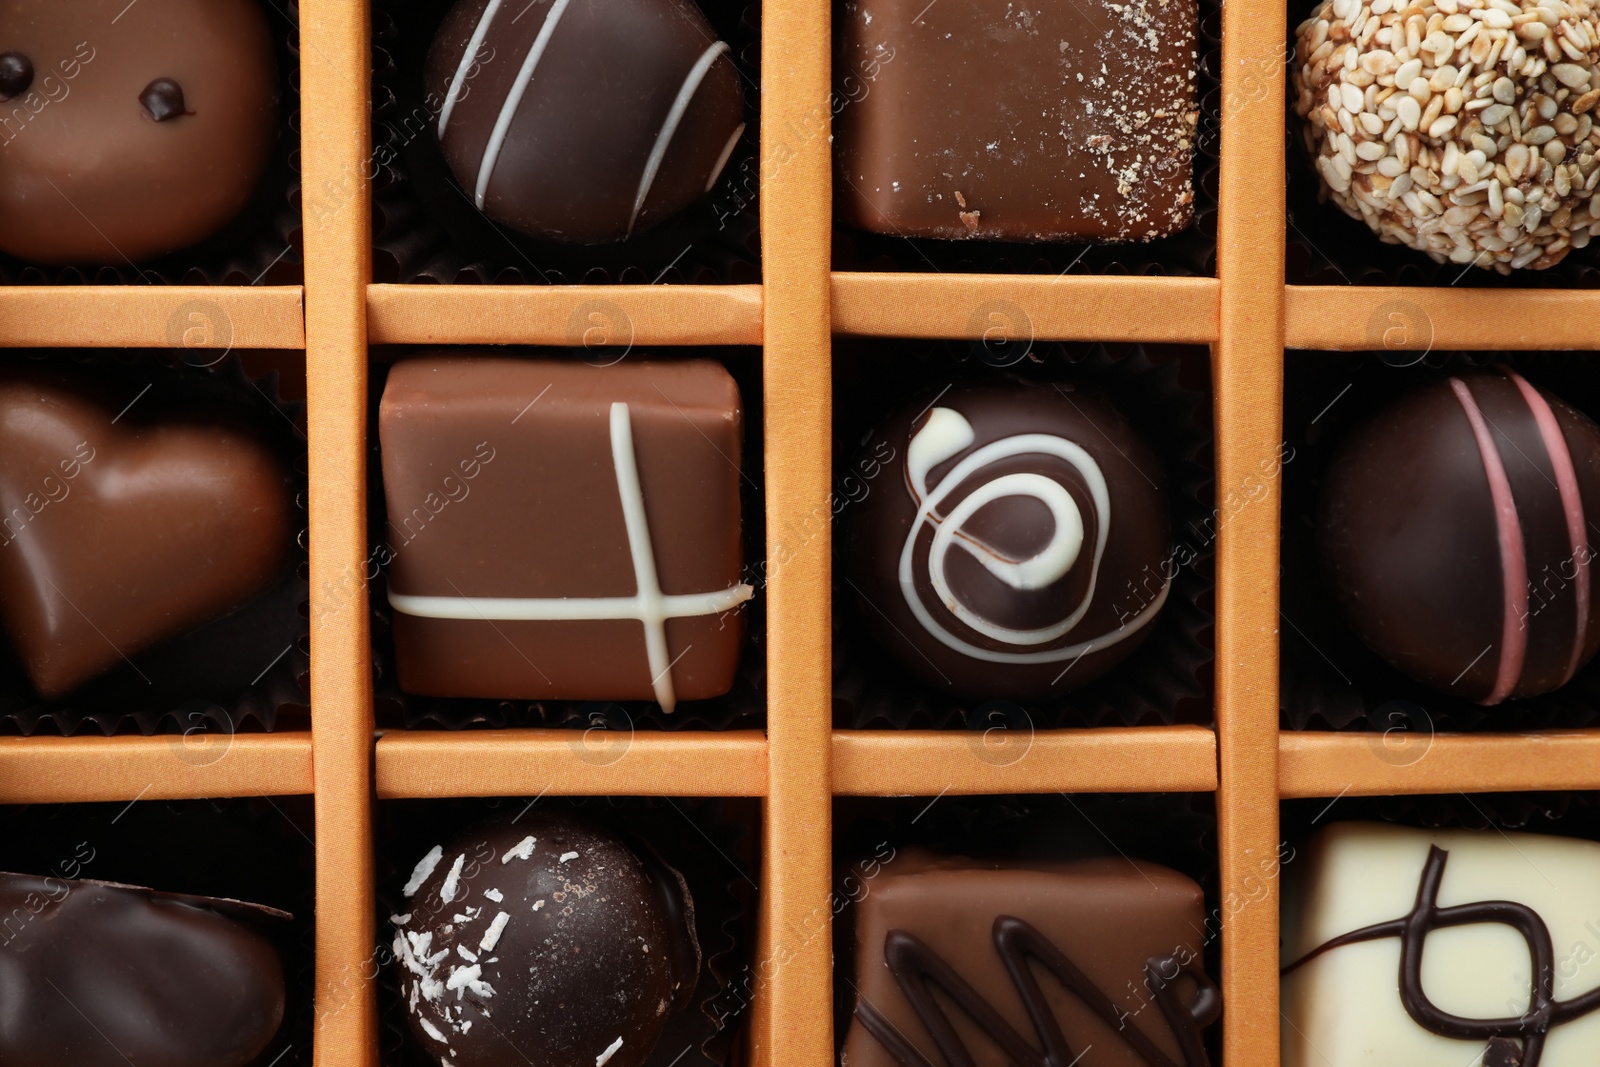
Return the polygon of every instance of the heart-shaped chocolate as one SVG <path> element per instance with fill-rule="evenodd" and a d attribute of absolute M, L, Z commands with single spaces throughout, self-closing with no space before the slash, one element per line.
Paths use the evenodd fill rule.
<path fill-rule="evenodd" d="M 286 469 L 262 439 L 213 416 L 195 413 L 148 422 L 130 413 L 132 394 L 119 405 L 87 386 L 13 367 L 0 374 L 0 617 L 37 691 L 46 698 L 58 697 L 104 671 L 253 598 L 280 577 L 293 539 L 293 502 Z"/>

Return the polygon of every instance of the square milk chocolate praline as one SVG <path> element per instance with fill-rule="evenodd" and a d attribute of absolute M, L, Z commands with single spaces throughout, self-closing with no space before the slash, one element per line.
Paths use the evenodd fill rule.
<path fill-rule="evenodd" d="M 677 701 L 719 696 L 731 687 L 742 638 L 742 604 L 752 593 L 741 581 L 740 491 L 741 399 L 733 379 L 719 363 L 701 359 L 656 362 L 633 359 L 604 369 L 573 360 L 486 356 L 458 350 L 432 352 L 397 363 L 388 376 L 379 416 L 390 559 L 388 577 L 400 687 L 418 695 L 512 699 L 655 700 L 670 712 Z"/>
<path fill-rule="evenodd" d="M 1197 120 L 1196 0 L 964 0 L 931 4 L 924 0 L 845 0 L 836 80 L 838 201 L 841 221 L 863 229 L 898 236 L 1034 241 L 1142 241 L 1182 231 L 1194 217 L 1193 160 Z"/>
<path fill-rule="evenodd" d="M 1202 891 L 1193 880 L 1169 868 L 1119 857 L 1041 862 L 993 863 L 908 849 L 883 866 L 855 907 L 854 1013 L 842 1050 L 841 1067 L 902 1067 L 907 1064 L 989 1067 L 1047 1063 L 1061 1067 L 1206 1067 L 1202 1031 L 1220 1015 L 1220 998 L 1200 959 L 1209 930 Z"/>

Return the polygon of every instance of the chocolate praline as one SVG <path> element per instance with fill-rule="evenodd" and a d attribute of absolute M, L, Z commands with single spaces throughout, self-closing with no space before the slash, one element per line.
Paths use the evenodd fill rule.
<path fill-rule="evenodd" d="M 132 265 L 199 243 L 243 212 L 259 183 L 277 137 L 278 81 L 270 29 L 258 0 L 165 0 L 158 4 L 128 4 L 123 0 L 9 0 L 0 5 L 0 249 L 23 260 L 43 264 Z"/>
<path fill-rule="evenodd" d="M 692 0 L 533 0 L 527 4 L 485 0 L 460 0 L 447 15 L 429 51 L 425 80 L 430 106 L 438 110 L 434 130 L 461 190 L 483 213 L 525 234 L 583 243 L 619 240 L 666 220 L 708 192 L 731 156 L 744 127 L 742 86 L 727 43 L 720 41 Z"/>
<path fill-rule="evenodd" d="M 437 1062 L 454 1067 L 502 1067 L 511 1048 L 543 1067 L 642 1067 L 669 1019 L 688 1004 L 698 980 L 700 956 L 692 898 L 681 875 L 650 855 L 642 856 L 605 830 L 564 813 L 533 813 L 512 823 L 485 826 L 426 852 L 403 888 L 406 911 L 393 917 L 396 966 L 412 1034 Z"/>
<path fill-rule="evenodd" d="M 1453 376 L 1427 386 L 1378 414 L 1350 438 L 1329 467 L 1318 528 L 1327 583 L 1352 627 L 1370 647 L 1407 675 L 1433 687 L 1488 705 L 1549 692 L 1565 684 L 1600 648 L 1600 599 L 1593 594 L 1591 532 L 1600 506 L 1600 426 L 1508 368 Z"/>
<path fill-rule="evenodd" d="M 1152 450 L 1103 397 L 1070 384 L 968 383 L 911 401 L 871 436 L 862 470 L 876 472 L 864 499 L 852 506 L 846 551 L 863 618 L 882 646 L 935 686 L 975 697 L 1042 698 L 1081 686 L 1116 666 L 1147 636 L 1171 589 L 1170 528 L 1162 467 Z"/>
<path fill-rule="evenodd" d="M 285 1018 L 285 988 L 282 960 L 263 928 L 291 917 L 274 909 L 234 901 L 175 894 L 98 881 L 0 873 L 0 1062 L 38 1067 L 127 1067 L 245 1067 L 265 1050 Z"/>
<path fill-rule="evenodd" d="M 121 394 L 86 376 L 13 366 L 0 369 L 0 619 L 40 696 L 56 698 L 147 649 L 238 608 L 280 579 L 293 543 L 294 503 L 287 470 L 270 444 L 252 429 L 193 403 L 172 407 L 166 382 L 149 397 L 134 387 Z"/>

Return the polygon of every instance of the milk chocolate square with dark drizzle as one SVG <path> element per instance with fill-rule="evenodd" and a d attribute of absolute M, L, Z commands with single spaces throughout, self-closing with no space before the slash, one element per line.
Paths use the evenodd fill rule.
<path fill-rule="evenodd" d="M 740 606 L 753 592 L 740 581 L 741 404 L 736 385 L 722 365 L 707 360 L 629 361 L 602 369 L 581 362 L 478 356 L 456 349 L 401 361 L 389 374 L 379 416 L 387 513 L 386 556 L 400 686 L 420 695 L 514 699 L 654 699 L 670 712 L 677 701 L 718 696 L 730 689 L 742 638 Z"/>
<path fill-rule="evenodd" d="M 1197 120 L 1196 0 L 1075 0 L 1053 3 L 1001 0 L 930 3 L 926 0 L 845 0 L 836 73 L 838 204 L 842 222 L 888 235 L 1020 241 L 1141 241 L 1181 231 L 1194 217 L 1193 158 Z"/>
<path fill-rule="evenodd" d="M 1166 867 L 1119 858 L 1001 865 L 908 850 L 883 867 L 860 901 L 856 918 L 855 1011 L 841 1057 L 842 1067 L 1015 1067 L 1205 1067 L 1202 1031 L 1220 1013 L 1220 998 L 1200 961 L 1207 930 L 1202 891 L 1194 881 Z"/>

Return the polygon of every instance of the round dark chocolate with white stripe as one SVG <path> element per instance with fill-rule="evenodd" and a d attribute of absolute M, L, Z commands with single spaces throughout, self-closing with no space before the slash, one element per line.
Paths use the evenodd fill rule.
<path fill-rule="evenodd" d="M 623 239 L 679 212 L 710 190 L 733 151 L 744 126 L 741 84 L 728 49 L 690 0 L 461 0 L 448 14 L 431 47 L 426 74 L 430 106 L 437 109 L 436 133 L 460 187 L 486 215 L 528 235 L 591 243 Z"/>
<path fill-rule="evenodd" d="M 1148 636 L 1170 593 L 1173 565 L 1164 473 L 1156 455 L 1118 412 L 1096 394 L 1066 384 L 1007 383 L 957 385 L 908 403 L 874 435 L 859 468 L 875 481 L 853 509 L 846 549 L 864 620 L 885 648 L 932 685 L 976 698 L 1045 699 L 1080 687 L 1120 663 Z"/>
<path fill-rule="evenodd" d="M 1489 705 L 1548 692 L 1565 684 L 1600 648 L 1591 538 L 1600 514 L 1600 426 L 1507 368 L 1439 381 L 1386 410 L 1353 437 L 1331 467 L 1323 502 L 1321 546 L 1328 581 L 1352 626 L 1367 644 L 1402 671 L 1431 686 Z"/>

